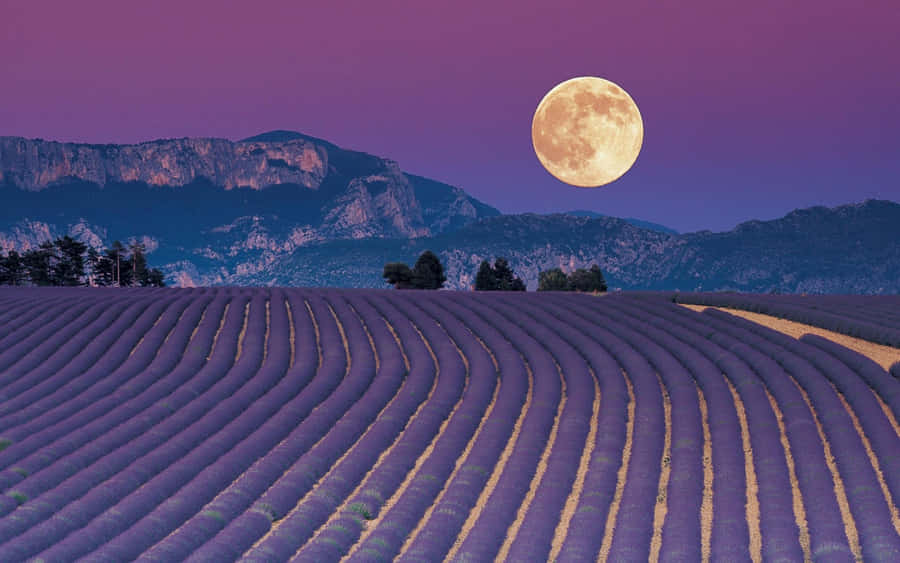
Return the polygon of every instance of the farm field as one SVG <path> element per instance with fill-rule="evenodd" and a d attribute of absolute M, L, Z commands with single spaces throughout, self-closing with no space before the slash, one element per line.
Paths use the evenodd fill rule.
<path fill-rule="evenodd" d="M 869 357 L 815 334 L 796 338 L 720 310 L 694 311 L 664 298 L 538 293 L 249 288 L 173 289 L 3 288 L 0 299 L 0 561 L 594 561 L 900 560 L 900 381 Z M 864 323 L 850 297 L 828 314 Z M 900 304 L 877 304 L 883 331 L 900 315 Z"/>

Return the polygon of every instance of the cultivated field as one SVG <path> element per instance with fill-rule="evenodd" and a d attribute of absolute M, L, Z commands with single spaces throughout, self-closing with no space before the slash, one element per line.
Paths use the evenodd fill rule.
<path fill-rule="evenodd" d="M 696 312 L 661 298 L 535 293 L 298 289 L 0 289 L 0 561 L 487 561 L 764 561 L 900 561 L 900 383 L 875 361 L 818 335 L 795 338 L 717 309 Z M 900 316 L 898 308 L 880 308 L 886 321 Z"/>

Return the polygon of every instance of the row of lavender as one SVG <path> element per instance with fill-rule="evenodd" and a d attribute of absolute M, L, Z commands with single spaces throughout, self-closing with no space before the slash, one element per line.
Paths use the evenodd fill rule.
<path fill-rule="evenodd" d="M 747 493 L 738 413 L 722 374 L 726 374 L 745 404 L 758 478 L 763 550 L 767 557 L 803 558 L 786 461 L 766 389 L 781 403 L 807 514 L 812 553 L 852 552 L 836 498 L 814 492 L 833 488 L 814 412 L 831 412 L 823 425 L 844 479 L 865 555 L 874 559 L 900 554 L 882 487 L 834 390 L 838 388 L 857 414 L 894 499 L 896 434 L 869 389 L 875 389 L 897 415 L 895 382 L 871 362 L 819 338 L 800 345 L 730 316 L 700 315 L 668 304 L 559 295 L 529 296 L 361 291 L 219 291 L 134 294 L 112 313 L 112 299 L 97 303 L 72 294 L 54 304 L 46 296 L 0 295 L 0 390 L 5 400 L 33 408 L 27 416 L 0 419 L 8 447 L 1 454 L 5 517 L 0 520 L 0 560 L 19 560 L 38 554 L 42 559 L 267 560 L 386 560 L 492 559 L 500 553 L 513 560 L 545 560 L 553 548 L 561 560 L 594 559 L 605 541 L 610 558 L 647 558 L 663 459 L 662 383 L 671 402 L 671 472 L 666 499 L 670 516 L 663 523 L 660 557 L 696 559 L 700 557 L 703 435 L 698 387 L 709 406 L 714 475 L 711 549 L 713 558 L 746 558 L 751 545 L 744 507 Z M 602 400 L 595 441 L 573 514 L 563 514 L 586 444 L 596 381 Z M 47 334 L 87 335 L 81 348 L 42 348 L 24 335 L 51 323 Z M 629 423 L 633 427 L 630 460 L 617 506 L 613 501 Z M 72 365 L 66 377 L 50 381 L 47 365 Z M 806 389 L 815 410 L 806 407 L 799 389 Z M 516 426 L 520 430 L 513 448 L 505 449 Z M 292 355 L 287 333 L 296 333 Z M 494 493 L 483 499 L 489 480 Z"/>
<path fill-rule="evenodd" d="M 900 296 L 808 295 L 810 296 L 753 294 L 673 292 L 648 293 L 642 292 L 631 295 L 666 297 L 678 303 L 726 307 L 767 314 L 811 325 L 890 346 L 900 347 Z"/>

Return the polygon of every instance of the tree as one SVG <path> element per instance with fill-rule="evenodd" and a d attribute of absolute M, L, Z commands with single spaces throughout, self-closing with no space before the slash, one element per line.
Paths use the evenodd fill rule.
<path fill-rule="evenodd" d="M 412 288 L 412 284 L 413 272 L 406 263 L 393 262 L 385 265 L 383 272 L 383 278 L 397 289 L 408 289 Z"/>
<path fill-rule="evenodd" d="M 568 280 L 569 289 L 574 291 L 589 292 L 604 292 L 607 288 L 604 278 L 598 266 L 594 263 L 589 270 L 581 268 L 577 269 L 569 275 Z"/>
<path fill-rule="evenodd" d="M 488 291 L 497 289 L 497 281 L 494 274 L 494 271 L 490 264 L 487 260 L 482 260 L 475 278 L 475 290 L 480 291 Z"/>
<path fill-rule="evenodd" d="M 10 250 L 7 256 L 4 258 L 0 254 L 0 284 L 10 285 L 19 286 L 25 277 L 25 268 L 20 255 L 14 250 Z"/>
<path fill-rule="evenodd" d="M 553 268 L 549 270 L 539 272 L 538 285 L 537 291 L 565 291 L 569 289 L 568 284 L 568 280 L 566 275 L 561 268 Z"/>
<path fill-rule="evenodd" d="M 440 289 L 446 280 L 444 273 L 443 267 L 438 257 L 431 250 L 427 250 L 420 255 L 412 271 L 412 284 L 414 289 Z"/>
<path fill-rule="evenodd" d="M 120 287 L 131 285 L 131 265 L 125 254 L 125 247 L 119 240 L 113 242 L 112 246 L 104 251 L 106 260 L 108 260 L 108 264 L 103 266 L 109 270 L 109 281 L 108 285 L 116 285 Z M 107 272 L 103 271 L 102 275 L 105 279 Z"/>
<path fill-rule="evenodd" d="M 152 287 L 165 287 L 164 275 L 158 268 L 153 268 L 149 270 L 147 277 L 147 286 Z"/>
<path fill-rule="evenodd" d="M 147 268 L 147 263 L 145 255 L 145 248 L 144 244 L 137 242 L 133 242 L 129 247 L 130 252 L 131 276 L 132 285 L 148 286 L 149 280 L 149 272 Z"/>
<path fill-rule="evenodd" d="M 55 285 L 55 280 L 53 276 L 52 267 L 55 263 L 57 258 L 54 246 L 52 242 L 46 241 L 40 245 L 37 249 L 30 249 L 23 254 L 22 260 L 26 274 L 31 283 L 38 286 L 46 286 Z"/>
<path fill-rule="evenodd" d="M 520 278 L 516 277 L 505 258 L 499 257 L 495 259 L 493 270 L 494 278 L 496 281 L 496 289 L 503 291 L 525 291 L 525 285 Z"/>
<path fill-rule="evenodd" d="M 88 246 L 83 243 L 76 241 L 67 235 L 56 239 L 53 244 L 57 252 L 57 261 L 52 267 L 52 273 L 53 285 L 73 286 L 82 285 L 82 279 L 85 275 L 84 266 L 84 259 L 83 255 Z"/>

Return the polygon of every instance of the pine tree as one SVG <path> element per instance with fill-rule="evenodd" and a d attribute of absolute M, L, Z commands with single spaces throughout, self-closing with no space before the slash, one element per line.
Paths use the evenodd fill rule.
<path fill-rule="evenodd" d="M 490 264 L 487 260 L 482 260 L 475 278 L 475 290 L 480 291 L 488 291 L 497 289 L 497 281 L 494 274 L 494 271 Z"/>
<path fill-rule="evenodd" d="M 129 246 L 130 252 L 131 277 L 132 285 L 149 286 L 149 272 L 147 268 L 147 263 L 145 255 L 145 247 L 143 243 L 135 242 Z"/>
<path fill-rule="evenodd" d="M 53 285 L 74 286 L 82 285 L 82 279 L 85 275 L 84 266 L 84 253 L 87 248 L 85 244 L 75 240 L 68 235 L 56 239 L 53 244 L 57 252 L 57 260 L 52 269 Z"/>
<path fill-rule="evenodd" d="M 21 285 L 26 273 L 22 258 L 16 250 L 10 250 L 7 256 L 0 265 L 0 271 L 3 278 L 2 283 L 15 286 Z"/>
<path fill-rule="evenodd" d="M 442 264 L 436 254 L 429 250 L 427 250 L 421 254 L 413 268 L 412 285 L 414 289 L 440 289 L 446 280 Z"/>
<path fill-rule="evenodd" d="M 164 275 L 158 268 L 153 268 L 149 270 L 147 277 L 147 286 L 152 287 L 165 287 Z"/>
<path fill-rule="evenodd" d="M 496 289 L 503 291 L 525 291 L 525 284 L 520 278 L 516 277 L 507 260 L 502 257 L 497 257 L 495 261 L 493 269 L 494 275 L 496 282 Z"/>

